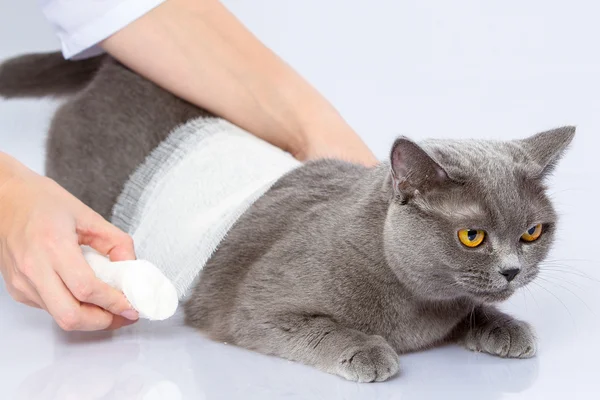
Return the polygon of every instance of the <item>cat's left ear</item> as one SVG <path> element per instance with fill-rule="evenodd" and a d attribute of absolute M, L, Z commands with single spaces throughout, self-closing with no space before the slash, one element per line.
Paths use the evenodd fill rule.
<path fill-rule="evenodd" d="M 572 125 L 559 128 L 539 133 L 521 141 L 520 142 L 528 154 L 530 159 L 539 169 L 535 175 L 543 178 L 552 172 L 560 159 L 571 142 L 575 134 L 576 128 Z"/>
<path fill-rule="evenodd" d="M 418 145 L 412 141 L 404 137 L 400 137 L 395 141 L 390 155 L 391 173 L 392 183 L 395 193 L 405 201 L 409 198 L 419 194 L 425 194 L 433 190 L 441 188 L 450 182 L 450 178 L 442 166 L 441 166 L 424 150 Z"/>

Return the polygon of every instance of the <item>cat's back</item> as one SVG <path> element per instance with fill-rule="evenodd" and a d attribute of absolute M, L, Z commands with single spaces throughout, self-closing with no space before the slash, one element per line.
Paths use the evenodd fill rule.
<path fill-rule="evenodd" d="M 270 203 L 280 203 L 281 212 L 302 214 L 306 212 L 306 208 L 298 207 L 300 205 L 311 205 L 342 201 L 348 198 L 348 194 L 355 190 L 356 186 L 365 176 L 368 169 L 360 165 L 332 159 L 328 159 L 309 162 L 280 178 L 257 204 L 253 211 L 258 212 Z"/>

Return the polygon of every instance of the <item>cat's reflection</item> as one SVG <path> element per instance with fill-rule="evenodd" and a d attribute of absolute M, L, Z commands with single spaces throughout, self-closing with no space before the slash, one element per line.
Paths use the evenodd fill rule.
<path fill-rule="evenodd" d="M 57 328 L 52 331 L 54 342 L 54 362 L 28 376 L 19 387 L 18 398 L 25 400 L 67 399 L 80 400 L 94 399 L 121 400 L 137 399 L 152 400 L 179 400 L 189 397 L 183 395 L 180 386 L 185 381 L 186 394 L 192 394 L 194 399 L 203 399 L 201 393 L 196 392 L 193 386 L 193 378 L 189 371 L 190 361 L 182 346 L 173 345 L 179 342 L 179 330 L 171 324 L 159 324 L 142 321 L 135 325 L 124 329 L 116 333 L 103 332 L 95 333 L 64 333 Z"/>
<path fill-rule="evenodd" d="M 35 400 L 50 399 L 100 399 L 121 400 L 130 399 L 167 400 L 192 399 L 344 399 L 448 399 L 499 399 L 506 393 L 520 392 L 531 386 L 538 374 L 538 358 L 526 360 L 506 360 L 470 352 L 457 347 L 449 347 L 401 356 L 401 375 L 387 382 L 372 384 L 359 384 L 295 363 L 207 340 L 191 330 L 179 327 L 180 321 L 175 320 L 165 324 L 144 321 L 113 334 L 66 333 L 54 330 L 55 356 L 52 364 L 32 374 L 19 386 L 19 399 Z"/>
<path fill-rule="evenodd" d="M 222 344 L 202 345 L 202 356 L 192 360 L 195 377 L 208 399 L 308 399 L 428 399 L 499 399 L 506 393 L 520 392 L 530 387 L 537 377 L 539 364 L 537 358 L 526 360 L 507 360 L 470 352 L 458 347 L 448 347 L 400 357 L 402 367 L 400 375 L 387 382 L 370 384 L 359 384 L 342 379 L 299 364 L 250 352 Z M 187 339 L 191 353 L 199 353 L 193 340 Z"/>
<path fill-rule="evenodd" d="M 138 350 L 125 344 L 119 344 L 111 347 L 111 362 L 102 362 L 103 356 L 95 351 L 86 351 L 90 357 L 84 357 L 80 354 L 63 355 L 59 361 L 30 375 L 19 387 L 19 399 L 27 400 L 58 399 L 64 400 L 111 399 L 117 400 L 142 399 L 168 399 L 179 400 L 183 398 L 179 388 L 171 381 L 167 380 L 158 372 L 140 362 L 136 362 Z"/>

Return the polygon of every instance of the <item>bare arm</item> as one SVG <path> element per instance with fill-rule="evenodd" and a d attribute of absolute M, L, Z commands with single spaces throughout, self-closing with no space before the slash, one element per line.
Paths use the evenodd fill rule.
<path fill-rule="evenodd" d="M 291 153 L 301 160 L 325 157 L 336 157 L 373 166 L 377 161 L 372 153 L 332 106 L 317 91 L 254 36 L 217 0 L 169 0 L 104 41 L 102 45 L 109 53 L 131 68 L 169 91 L 234 123 L 267 141 Z"/>

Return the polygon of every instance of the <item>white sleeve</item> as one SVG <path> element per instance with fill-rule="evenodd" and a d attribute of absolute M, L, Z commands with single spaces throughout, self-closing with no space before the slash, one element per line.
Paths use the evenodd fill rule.
<path fill-rule="evenodd" d="M 126 26 L 166 0 L 38 0 L 45 16 L 54 28 L 62 44 L 62 51 L 65 58 L 72 59 L 87 58 L 104 52 L 97 44 Z"/>

